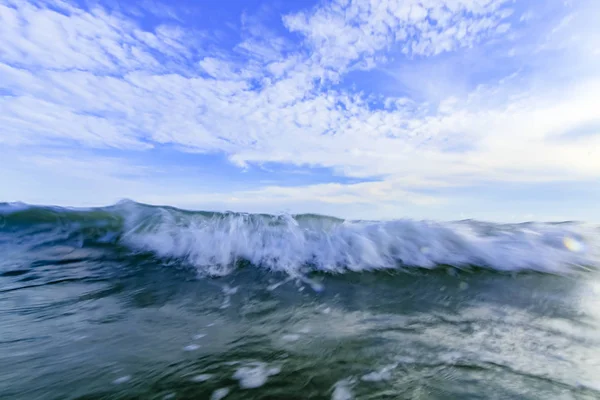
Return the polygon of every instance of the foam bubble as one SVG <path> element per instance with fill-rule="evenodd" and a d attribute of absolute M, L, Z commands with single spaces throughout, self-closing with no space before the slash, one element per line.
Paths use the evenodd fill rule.
<path fill-rule="evenodd" d="M 214 376 L 211 374 L 199 374 L 201 375 L 197 375 L 191 378 L 191 381 L 196 382 L 204 382 L 212 378 Z"/>
<path fill-rule="evenodd" d="M 412 357 L 408 356 L 400 356 L 395 358 L 398 363 L 405 364 L 412 364 L 416 362 L 416 359 Z"/>
<path fill-rule="evenodd" d="M 282 338 L 284 341 L 291 342 L 296 341 L 300 339 L 300 335 L 298 334 L 285 334 L 287 335 L 283 335 Z"/>
<path fill-rule="evenodd" d="M 200 347 L 200 345 L 195 344 L 191 344 L 186 346 L 182 349 L 185 351 L 194 351 L 199 349 Z"/>
<path fill-rule="evenodd" d="M 344 379 L 339 381 L 334 385 L 334 389 L 330 400 L 352 400 L 354 397 L 351 388 L 353 381 L 352 379 Z"/>
<path fill-rule="evenodd" d="M 229 285 L 225 285 L 223 288 L 223 293 L 226 295 L 232 295 L 237 293 L 238 289 L 238 287 L 232 287 L 234 288 L 227 286 Z"/>
<path fill-rule="evenodd" d="M 195 340 L 198 340 L 203 338 L 207 335 L 205 334 L 197 334 L 193 336 L 194 341 Z"/>
<path fill-rule="evenodd" d="M 461 353 L 457 352 L 448 352 L 450 353 L 441 354 L 439 358 L 443 362 L 449 364 L 454 364 L 457 362 L 463 357 Z"/>
<path fill-rule="evenodd" d="M 227 396 L 229 394 L 230 390 L 231 389 L 225 388 L 221 388 L 214 391 L 211 396 L 211 400 L 221 400 Z"/>
<path fill-rule="evenodd" d="M 222 304 L 220 307 L 221 309 L 225 309 L 229 307 L 231 303 L 231 295 L 237 293 L 238 287 L 235 287 L 231 288 L 227 285 L 225 285 L 222 289 L 223 292 L 225 296 Z"/>
<path fill-rule="evenodd" d="M 392 370 L 397 367 L 397 363 L 392 365 L 386 366 L 379 370 L 366 374 L 361 377 L 361 380 L 368 382 L 375 382 L 387 380 L 391 379 L 392 375 Z"/>
<path fill-rule="evenodd" d="M 131 380 L 131 376 L 127 375 L 128 376 L 123 376 L 118 378 L 113 381 L 113 384 L 122 384 L 127 382 Z"/>
<path fill-rule="evenodd" d="M 268 378 L 273 375 L 277 375 L 280 371 L 280 367 L 267 368 L 267 363 L 255 362 L 239 368 L 234 374 L 233 378 L 239 381 L 240 387 L 245 389 L 256 388 L 265 384 Z"/>
<path fill-rule="evenodd" d="M 276 289 L 280 286 L 289 282 L 294 279 L 292 278 L 294 277 L 288 277 L 288 278 L 275 283 L 268 286 L 267 289 L 267 290 L 272 291 Z"/>

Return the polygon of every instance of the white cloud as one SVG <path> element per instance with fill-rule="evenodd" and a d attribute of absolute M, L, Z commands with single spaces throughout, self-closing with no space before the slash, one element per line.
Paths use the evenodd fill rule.
<path fill-rule="evenodd" d="M 153 203 L 164 204 L 171 204 L 176 203 L 185 206 L 194 206 L 200 204 L 220 204 L 221 209 L 224 205 L 233 208 L 252 209 L 261 208 L 265 210 L 281 208 L 293 203 L 319 202 L 323 204 L 336 206 L 371 205 L 375 202 L 382 206 L 410 204 L 423 205 L 440 204 L 444 200 L 426 195 L 405 191 L 395 182 L 365 182 L 353 184 L 339 184 L 335 183 L 309 185 L 298 187 L 265 186 L 255 190 L 242 190 L 225 193 L 216 193 L 197 195 L 147 195 L 146 200 Z"/>
<path fill-rule="evenodd" d="M 99 156 L 88 152 L 44 149 L 37 147 L 28 147 L 27 151 L 13 151 L 9 148 L 2 153 L 4 167 L 0 176 L 0 198 L 4 201 L 23 201 L 34 204 L 56 204 L 74 206 L 95 206 L 111 204 L 122 198 L 135 198 L 151 192 L 152 186 L 149 180 L 162 172 L 158 167 L 138 164 L 115 156 Z"/>
<path fill-rule="evenodd" d="M 88 11 L 79 8 L 69 3 L 60 1 L 36 4 L 25 1 L 4 1 L 0 5 L 0 36 L 6 38 L 0 42 L 0 52 L 3 62 L 28 68 L 60 70 L 84 70 L 111 73 L 117 73 L 122 70 L 142 69 L 147 70 L 162 70 L 161 63 L 151 54 L 156 51 L 173 59 L 186 59 L 196 43 L 179 27 L 162 25 L 157 27 L 156 32 L 147 32 L 140 29 L 134 22 L 115 12 L 110 13 L 99 7 L 95 7 Z"/>
<path fill-rule="evenodd" d="M 313 50 L 313 56 L 326 68 L 344 68 L 352 61 L 398 45 L 409 55 L 433 55 L 459 48 L 472 46 L 479 41 L 498 33 L 507 32 L 503 27 L 497 32 L 502 20 L 510 15 L 502 6 L 508 2 L 503 0 L 450 0 L 429 1 L 409 0 L 401 0 L 380 2 L 336 0 L 312 11 L 285 16 L 284 21 L 290 30 L 305 35 Z"/>
<path fill-rule="evenodd" d="M 303 47 L 289 54 L 289 41 L 262 27 L 252 28 L 256 21 L 245 20 L 245 34 L 232 53 L 193 53 L 190 48 L 198 45 L 183 25 L 160 25 L 152 31 L 145 31 L 124 15 L 97 7 L 87 11 L 67 3 L 51 8 L 26 2 L 0 0 L 0 86 L 11 94 L 0 97 L 0 143 L 22 149 L 32 145 L 75 145 L 91 148 L 146 149 L 159 144 L 171 144 L 188 151 L 223 152 L 236 164 L 275 162 L 328 167 L 350 177 L 382 177 L 382 182 L 347 185 L 332 184 L 295 188 L 270 187 L 230 194 L 246 201 L 269 202 L 269 198 L 312 200 L 330 204 L 403 201 L 419 205 L 436 203 L 434 197 L 418 194 L 415 187 L 469 184 L 478 181 L 588 180 L 600 177 L 599 135 L 586 135 L 565 142 L 552 139 L 596 120 L 600 89 L 599 75 L 587 75 L 559 87 L 520 80 L 492 79 L 470 92 L 465 86 L 458 94 L 449 77 L 432 76 L 429 97 L 434 103 L 414 99 L 383 97 L 384 106 L 373 105 L 373 98 L 338 84 L 352 68 L 375 69 L 387 55 L 409 59 L 439 56 L 500 38 L 512 31 L 510 2 L 498 0 L 382 1 L 338 1 L 283 17 L 286 28 L 301 35 Z M 416 86 L 429 78 L 426 72 L 416 69 L 403 75 L 406 81 L 414 80 Z M 580 27 L 565 22 L 560 27 L 573 45 Z M 262 31 L 270 40 L 259 40 Z M 589 41 L 578 41 L 589 50 Z"/>

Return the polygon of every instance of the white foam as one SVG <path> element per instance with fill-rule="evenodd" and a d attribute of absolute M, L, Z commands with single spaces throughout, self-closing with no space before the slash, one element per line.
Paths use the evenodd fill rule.
<path fill-rule="evenodd" d="M 299 330 L 299 332 L 305 334 L 310 333 L 311 329 L 309 326 L 305 326 Z"/>
<path fill-rule="evenodd" d="M 269 376 L 276 375 L 280 373 L 281 371 L 281 367 L 277 366 L 269 368 L 267 372 Z"/>
<path fill-rule="evenodd" d="M 231 299 L 231 295 L 236 294 L 238 289 L 238 287 L 231 288 L 227 285 L 225 285 L 222 289 L 223 292 L 225 296 L 222 304 L 220 308 L 225 309 L 229 307 L 231 303 L 230 301 Z"/>
<path fill-rule="evenodd" d="M 122 384 L 127 382 L 131 380 L 131 376 L 123 376 L 118 378 L 113 381 L 113 384 Z"/>
<path fill-rule="evenodd" d="M 454 364 L 460 360 L 463 356 L 461 353 L 457 352 L 448 352 L 450 353 L 445 353 L 440 355 L 439 357 L 442 362 L 449 364 Z"/>
<path fill-rule="evenodd" d="M 300 335 L 298 334 L 287 334 L 282 336 L 282 340 L 289 342 L 291 342 L 296 341 L 300 339 Z"/>
<path fill-rule="evenodd" d="M 229 394 L 230 390 L 231 389 L 225 388 L 221 388 L 214 391 L 211 396 L 211 400 L 221 400 L 227 396 Z"/>
<path fill-rule="evenodd" d="M 293 278 L 294 277 L 289 277 L 285 279 L 270 285 L 267 288 L 267 290 L 272 291 L 276 289 L 280 286 L 291 281 Z"/>
<path fill-rule="evenodd" d="M 193 336 L 194 341 L 195 340 L 198 340 L 203 338 L 207 335 L 205 334 L 197 334 Z"/>
<path fill-rule="evenodd" d="M 401 364 L 412 364 L 416 362 L 416 359 L 412 357 L 408 356 L 398 356 L 400 357 L 396 357 L 397 362 Z"/>
<path fill-rule="evenodd" d="M 334 389 L 330 400 L 351 400 L 354 398 L 352 393 L 351 386 L 353 382 L 351 379 L 346 379 L 338 381 L 334 386 Z"/>
<path fill-rule="evenodd" d="M 200 347 L 200 345 L 195 344 L 191 344 L 186 346 L 182 349 L 185 351 L 194 351 L 199 349 Z"/>
<path fill-rule="evenodd" d="M 397 363 L 392 365 L 386 366 L 379 370 L 366 374 L 361 377 L 361 380 L 368 382 L 375 382 L 387 380 L 391 379 L 393 369 L 397 367 Z"/>
<path fill-rule="evenodd" d="M 245 389 L 256 388 L 264 385 L 270 376 L 277 375 L 280 371 L 280 367 L 275 367 L 267 368 L 267 363 L 255 362 L 239 368 L 234 374 L 233 378 L 239 381 L 240 387 Z"/>
<path fill-rule="evenodd" d="M 196 382 L 203 382 L 207 381 L 213 377 L 213 375 L 211 374 L 199 374 L 201 375 L 197 375 L 191 378 L 191 381 Z"/>
<path fill-rule="evenodd" d="M 223 293 L 226 295 L 232 295 L 237 293 L 238 289 L 238 287 L 234 287 L 232 288 L 227 285 L 226 284 L 223 288 Z"/>
<path fill-rule="evenodd" d="M 597 226 L 572 223 L 554 224 L 534 223 L 511 225 L 495 224 L 472 221 L 445 223 L 405 220 L 379 222 L 365 221 L 344 221 L 325 217 L 305 216 L 274 216 L 239 214 L 186 214 L 180 211 L 158 208 L 149 216 L 131 206 L 125 216 L 124 243 L 137 249 L 148 250 L 162 257 L 183 259 L 197 267 L 200 273 L 212 275 L 224 275 L 232 271 L 237 260 L 247 260 L 254 265 L 285 272 L 300 280 L 307 265 L 319 271 L 341 272 L 416 266 L 426 268 L 433 268 L 439 265 L 468 266 L 473 265 L 505 271 L 533 270 L 555 273 L 567 273 L 577 266 L 600 267 L 600 244 Z M 324 289 L 316 282 L 304 281 L 317 291 Z M 224 292 L 226 297 L 235 293 L 235 289 L 225 287 Z"/>

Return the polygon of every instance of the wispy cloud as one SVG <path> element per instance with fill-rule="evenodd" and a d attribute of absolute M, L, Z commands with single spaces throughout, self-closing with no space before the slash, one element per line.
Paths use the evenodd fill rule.
<path fill-rule="evenodd" d="M 600 9 L 593 1 L 566 6 L 556 0 L 546 3 L 493 0 L 385 1 L 335 0 L 278 16 L 277 10 L 239 11 L 240 30 L 237 42 L 220 41 L 200 24 L 193 25 L 155 3 L 155 15 L 164 16 L 150 25 L 142 25 L 133 12 L 98 3 L 90 8 L 63 1 L 0 0 L 0 144 L 24 155 L 48 146 L 72 153 L 76 149 L 104 149 L 123 150 L 145 151 L 166 144 L 185 152 L 220 153 L 240 168 L 269 162 L 293 165 L 303 168 L 325 167 L 342 176 L 377 179 L 374 183 L 324 184 L 293 188 L 262 187 L 258 181 L 254 190 L 219 195 L 218 201 L 239 197 L 238 207 L 271 199 L 300 199 L 330 204 L 381 204 L 395 201 L 424 207 L 446 201 L 445 196 L 420 193 L 421 188 L 473 185 L 482 182 L 586 181 L 600 178 L 600 136 L 596 133 L 600 86 L 598 41 L 590 11 Z M 367 78 L 376 77 L 390 90 L 378 92 Z M 348 80 L 357 69 L 364 72 L 358 86 Z M 584 135 L 568 135 L 584 126 L 593 128 Z M 189 191 L 189 199 L 208 195 Z"/>

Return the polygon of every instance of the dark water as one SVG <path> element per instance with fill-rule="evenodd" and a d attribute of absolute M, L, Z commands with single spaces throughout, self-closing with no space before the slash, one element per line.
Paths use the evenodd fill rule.
<path fill-rule="evenodd" d="M 273 244 L 256 227 L 229 223 L 227 234 L 212 242 L 173 239 L 190 221 L 169 216 L 170 230 L 164 226 L 164 209 L 158 226 L 155 208 L 150 214 L 137 214 L 135 227 L 128 227 L 126 214 L 93 210 L 77 214 L 64 210 L 12 209 L 4 212 L 0 230 L 0 399 L 219 399 L 359 399 L 600 399 L 600 283 L 590 251 L 595 245 L 591 238 L 571 229 L 566 242 L 586 263 L 578 265 L 563 257 L 553 268 L 564 265 L 561 275 L 523 268 L 514 260 L 523 260 L 523 248 L 512 244 L 503 248 L 506 269 L 440 265 L 432 269 L 410 267 L 397 260 L 394 268 L 369 264 L 373 257 L 362 260 L 365 270 L 320 269 L 318 258 L 332 249 L 313 250 L 313 263 L 289 264 L 279 243 L 279 253 L 265 246 Z M 225 248 L 234 261 L 228 265 L 218 264 L 215 248 L 229 237 L 251 241 L 260 232 L 262 264 L 230 252 L 243 249 L 230 244 Z M 563 254 L 547 234 L 559 228 L 537 227 L 537 233 L 545 234 L 550 247 L 533 247 L 529 258 L 539 252 L 539 260 L 556 250 L 553 260 Z M 135 248 L 129 235 L 144 235 L 151 231 L 161 237 Z M 192 263 L 203 253 L 213 254 L 213 264 Z M 341 222 L 329 218 L 321 228 L 331 237 L 341 234 L 322 227 Z M 214 215 L 202 214 L 204 219 L 214 225 Z M 405 234 L 415 236 L 415 231 L 403 227 Z M 364 234 L 374 247 L 376 237 Z M 168 245 L 149 249 L 148 243 Z M 525 240 L 515 231 L 514 240 Z M 203 227 L 196 220 L 195 233 Z M 348 248 L 358 247 L 357 238 Z M 573 239 L 582 246 L 570 246 Z M 286 268 L 272 268 L 282 262 Z"/>

